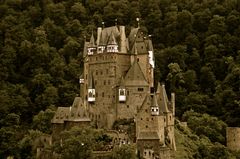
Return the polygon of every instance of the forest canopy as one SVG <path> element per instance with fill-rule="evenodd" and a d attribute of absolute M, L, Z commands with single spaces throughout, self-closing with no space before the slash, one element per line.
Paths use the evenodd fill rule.
<path fill-rule="evenodd" d="M 136 18 L 140 18 L 141 29 L 152 38 L 154 45 L 156 67 L 155 72 L 155 81 L 165 82 L 168 92 L 176 92 L 176 115 L 180 120 L 185 111 L 192 110 L 198 113 L 205 113 L 217 117 L 227 123 L 228 126 L 240 126 L 240 4 L 240 0 L 66 0 L 0 0 L 0 108 L 0 125 L 2 134 L 7 134 L 11 136 L 13 141 L 18 141 L 21 135 L 29 128 L 36 128 L 34 121 L 42 122 L 32 118 L 41 111 L 59 106 L 69 106 L 79 91 L 78 79 L 82 71 L 82 54 L 84 41 L 89 39 L 92 32 L 104 22 L 104 26 L 119 25 L 125 25 L 128 32 L 130 28 L 137 26 Z M 4 149 L 0 144 L 0 159 Z M 9 131 L 17 126 L 20 131 Z M 7 154 L 15 154 L 14 150 L 9 150 Z M 46 133 L 50 131 L 43 128 Z M 14 142 L 8 143 L 14 145 Z"/>

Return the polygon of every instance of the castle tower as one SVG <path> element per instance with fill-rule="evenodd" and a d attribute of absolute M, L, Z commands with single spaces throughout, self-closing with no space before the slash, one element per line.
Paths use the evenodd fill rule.
<path fill-rule="evenodd" d="M 122 119 L 133 119 L 136 123 L 136 134 L 137 148 L 142 158 L 150 158 L 171 159 L 170 155 L 172 151 L 176 150 L 174 132 L 175 108 L 175 95 L 171 93 L 171 101 L 168 100 L 167 94 L 164 85 L 158 84 L 156 93 L 153 88 L 154 78 L 153 74 L 154 70 L 154 53 L 151 39 L 146 37 L 140 27 L 131 29 L 130 33 L 127 37 L 125 31 L 125 26 L 114 26 L 102 28 L 97 27 L 97 37 L 96 42 L 92 32 L 90 39 L 85 41 L 83 53 L 84 65 L 83 73 L 80 77 L 79 81 L 80 85 L 80 97 L 76 97 L 72 107 L 66 108 L 60 106 L 52 122 L 56 128 L 53 132 L 61 131 L 74 125 L 81 125 L 80 123 L 95 125 L 98 128 L 111 129 L 115 121 Z"/>
<path fill-rule="evenodd" d="M 165 85 L 160 85 L 162 84 L 158 83 L 157 91 L 156 93 L 158 97 L 158 103 L 160 104 L 160 108 L 163 112 L 165 116 L 166 120 L 165 121 L 165 133 L 166 141 L 165 141 L 168 146 L 175 151 L 176 149 L 175 141 L 174 128 L 174 123 L 175 117 L 173 112 L 173 108 L 175 112 L 175 96 L 172 96 L 171 102 L 169 102 L 165 88 Z"/>
<path fill-rule="evenodd" d="M 165 158 L 170 159 L 167 157 L 169 157 L 168 153 L 169 149 L 165 146 L 165 117 L 158 104 L 156 95 L 152 95 L 147 95 L 137 115 L 136 124 L 136 126 L 137 148 L 139 152 L 141 157 L 146 158 L 153 158 L 157 157 L 162 158 L 160 159 Z M 165 153 L 160 152 L 160 149 L 166 149 Z M 146 157 L 151 153 L 150 157 Z"/>
<path fill-rule="evenodd" d="M 87 49 L 87 54 L 89 55 L 93 55 L 96 51 L 97 48 L 96 47 L 94 37 L 92 32 L 91 38 Z"/>

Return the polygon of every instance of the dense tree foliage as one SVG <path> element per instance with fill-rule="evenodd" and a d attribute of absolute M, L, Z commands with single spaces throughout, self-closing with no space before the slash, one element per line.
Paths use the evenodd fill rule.
<path fill-rule="evenodd" d="M 176 92 L 176 114 L 180 119 L 184 112 L 191 109 L 198 113 L 206 113 L 218 117 L 230 126 L 240 126 L 240 79 L 240 1 L 236 0 L 133 0 L 67 0 L 41 0 L 37 1 L 29 0 L 1 0 L 0 5 L 0 96 L 1 136 L 8 135 L 7 140 L 13 141 L 12 146 L 17 141 L 27 128 L 37 129 L 50 133 L 51 130 L 44 126 L 50 112 L 40 113 L 51 106 L 69 106 L 78 92 L 78 78 L 82 71 L 82 53 L 85 37 L 89 39 L 91 32 L 104 21 L 106 26 L 115 25 L 116 21 L 120 25 L 126 25 L 126 31 L 130 32 L 130 27 L 137 26 L 136 17 L 140 17 L 140 25 L 144 32 L 151 35 L 155 49 L 155 59 L 156 63 L 155 74 L 156 81 L 165 82 L 167 90 Z M 10 145 L 1 145 L 1 157 L 14 154 Z M 17 117 L 17 122 L 8 125 L 4 124 L 9 117 Z M 8 131 L 17 125 L 21 131 Z M 7 141 L 1 141 L 7 143 L 12 144 Z M 36 118 L 32 117 L 38 114 Z"/>
<path fill-rule="evenodd" d="M 60 154 L 61 154 L 61 158 L 65 159 L 82 158 L 92 158 L 93 154 L 93 150 L 95 151 L 99 151 L 108 150 L 110 145 L 111 145 L 112 139 L 111 137 L 106 134 L 105 134 L 103 130 L 98 130 L 86 127 L 87 128 L 85 128 L 74 127 L 69 130 L 61 133 L 61 139 L 63 140 L 54 143 L 53 149 Z M 132 151 L 126 151 L 129 149 L 118 149 L 120 150 L 116 150 L 116 152 L 123 152 L 121 153 L 127 154 Z"/>

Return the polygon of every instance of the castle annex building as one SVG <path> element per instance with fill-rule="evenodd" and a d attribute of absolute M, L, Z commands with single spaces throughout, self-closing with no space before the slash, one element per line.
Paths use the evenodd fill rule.
<path fill-rule="evenodd" d="M 59 107 L 52 121 L 53 127 L 53 139 L 59 132 L 74 126 L 80 126 L 89 124 L 94 125 L 98 128 L 102 128 L 111 129 L 114 122 L 120 119 L 134 119 L 136 126 L 136 141 L 138 151 L 143 158 L 154 158 L 165 159 L 172 158 L 170 152 L 176 150 L 174 132 L 174 127 L 175 97 L 173 92 L 169 101 L 164 85 L 158 84 L 156 92 L 154 89 L 154 79 L 153 75 L 154 69 L 154 61 L 152 41 L 144 35 L 140 28 L 132 28 L 128 37 L 125 31 L 125 26 L 114 26 L 104 28 L 101 27 L 97 28 L 96 38 L 92 35 L 89 41 L 85 42 L 83 51 L 84 69 L 79 81 L 80 85 L 80 97 L 76 97 L 72 106 L 68 108 L 64 107 Z"/>

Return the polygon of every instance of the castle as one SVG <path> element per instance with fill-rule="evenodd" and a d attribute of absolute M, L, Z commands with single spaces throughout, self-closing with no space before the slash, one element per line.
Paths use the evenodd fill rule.
<path fill-rule="evenodd" d="M 111 27 L 98 27 L 96 40 L 93 33 L 89 41 L 85 41 L 83 53 L 84 65 L 83 73 L 80 77 L 79 81 L 80 85 L 80 96 L 76 97 L 71 107 L 58 107 L 56 114 L 52 120 L 53 128 L 53 138 L 57 139 L 58 133 L 73 126 L 82 126 L 91 124 L 98 128 L 111 129 L 115 121 L 122 119 L 134 119 L 136 126 L 136 137 L 137 149 L 141 157 L 146 158 L 151 158 L 168 159 L 173 158 L 170 153 L 176 150 L 174 133 L 175 105 L 175 96 L 173 92 L 171 95 L 171 100 L 168 100 L 167 94 L 164 85 L 158 84 L 156 92 L 154 88 L 154 60 L 153 47 L 151 39 L 145 36 L 140 27 L 132 28 L 129 35 L 126 36 L 125 26 L 113 26 Z"/>

